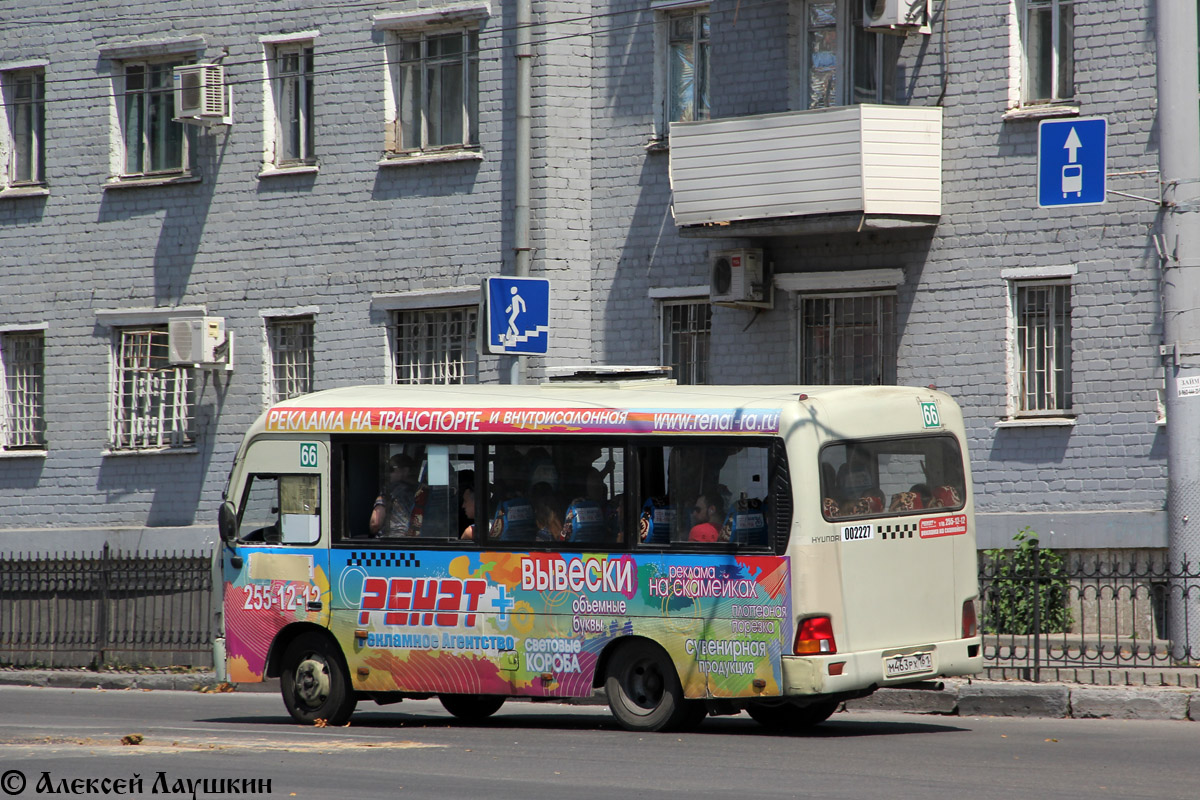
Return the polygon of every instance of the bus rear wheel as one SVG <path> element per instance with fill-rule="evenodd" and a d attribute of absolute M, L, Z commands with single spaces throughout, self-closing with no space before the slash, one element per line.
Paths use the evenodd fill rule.
<path fill-rule="evenodd" d="M 837 709 L 839 701 L 831 700 L 800 706 L 787 701 L 776 704 L 752 704 L 746 708 L 750 716 L 763 726 L 774 730 L 798 732 L 809 729 L 827 720 Z"/>
<path fill-rule="evenodd" d="M 331 725 L 340 725 L 348 721 L 356 706 L 356 702 L 348 675 L 335 645 L 325 636 L 315 633 L 305 633 L 293 640 L 284 651 L 280 680 L 281 692 L 287 710 L 298 723 L 311 724 L 320 719 Z"/>
<path fill-rule="evenodd" d="M 621 647 L 612 657 L 606 676 L 605 685 L 611 712 L 621 726 L 629 730 L 643 732 L 674 730 L 698 722 L 695 705 L 686 700 L 674 666 L 662 649 L 648 642 L 630 642 Z"/>
<path fill-rule="evenodd" d="M 499 710 L 507 699 L 503 696 L 487 695 L 443 694 L 437 697 L 445 709 L 456 718 L 471 723 L 479 722 L 491 716 Z"/>

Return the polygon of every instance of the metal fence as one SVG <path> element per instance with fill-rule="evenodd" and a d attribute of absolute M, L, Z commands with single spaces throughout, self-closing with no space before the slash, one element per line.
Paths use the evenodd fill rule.
<path fill-rule="evenodd" d="M 1188 636 L 1200 613 L 1200 563 L 1169 563 L 1165 554 L 1149 551 L 1103 551 L 1059 553 L 1039 548 L 1034 538 L 1011 550 L 980 553 L 980 622 L 984 637 L 985 671 L 989 677 L 1014 677 L 1028 680 L 1059 679 L 1067 670 L 1151 670 L 1163 675 L 1184 673 L 1193 684 L 1200 669 L 1200 641 Z"/>
<path fill-rule="evenodd" d="M 101 551 L 67 556 L 0 555 L 0 662 L 17 666 L 90 667 L 121 665 L 211 667 L 212 587 L 210 556 L 204 553 L 130 554 L 111 552 L 106 544 Z"/>
<path fill-rule="evenodd" d="M 1041 548 L 1032 539 L 1013 550 L 980 553 L 980 618 L 986 675 L 1034 680 L 1059 678 L 1064 670 L 1153 670 L 1187 674 L 1192 682 L 1200 681 L 1200 641 L 1171 639 L 1172 630 L 1190 630 L 1188 615 L 1200 614 L 1200 564 L 1168 564 L 1164 555 L 1141 551 L 1102 551 L 1061 555 Z M 203 552 L 125 555 L 105 548 L 99 552 L 66 557 L 0 556 L 0 663 L 18 666 L 93 667 L 120 665 L 211 667 L 212 585 L 209 556 Z"/>

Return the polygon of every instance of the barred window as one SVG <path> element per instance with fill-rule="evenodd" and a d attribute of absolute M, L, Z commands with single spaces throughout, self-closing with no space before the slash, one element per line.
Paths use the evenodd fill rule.
<path fill-rule="evenodd" d="M 890 294 L 807 296 L 801 298 L 800 345 L 800 381 L 805 384 L 822 385 L 891 385 L 896 383 L 895 295 Z"/>
<path fill-rule="evenodd" d="M 313 356 L 314 322 L 311 317 L 271 319 L 267 324 L 271 373 L 270 382 L 270 404 L 309 393 L 313 390 Z"/>
<path fill-rule="evenodd" d="M 2 403 L 0 407 L 0 450 L 31 449 L 43 449 L 45 445 L 44 400 L 44 335 L 39 332 L 6 333 L 0 339 L 0 361 L 2 361 L 4 381 Z"/>
<path fill-rule="evenodd" d="M 110 445 L 115 450 L 179 447 L 194 443 L 192 369 L 169 364 L 168 335 L 166 326 L 120 329 L 116 331 Z"/>
<path fill-rule="evenodd" d="M 474 383 L 477 379 L 476 341 L 477 307 L 442 308 L 395 312 L 393 328 L 394 354 L 394 382 L 401 384 L 455 384 Z"/>
<path fill-rule="evenodd" d="M 662 364 L 673 367 L 673 375 L 679 384 L 708 384 L 711 325 L 711 304 L 703 301 L 663 303 L 662 307 Z"/>
<path fill-rule="evenodd" d="M 1070 283 L 1041 281 L 1013 281 L 1011 285 L 1011 301 L 1013 305 L 1013 374 L 1010 381 L 1010 401 L 1013 412 L 1018 415 L 1060 415 L 1071 410 L 1070 329 Z"/>

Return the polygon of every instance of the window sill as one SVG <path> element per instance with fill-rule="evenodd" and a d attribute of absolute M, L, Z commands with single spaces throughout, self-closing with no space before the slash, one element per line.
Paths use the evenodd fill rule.
<path fill-rule="evenodd" d="M 993 426 L 997 428 L 1026 428 L 1049 427 L 1073 427 L 1077 423 L 1074 417 L 1052 417 L 1036 417 L 1012 418 L 997 420 Z"/>
<path fill-rule="evenodd" d="M 24 185 L 22 186 L 11 186 L 0 190 L 0 199 L 13 199 L 27 197 L 41 197 L 48 196 L 50 192 L 48 187 L 44 185 Z"/>
<path fill-rule="evenodd" d="M 200 452 L 198 447 L 193 445 L 181 447 L 170 447 L 127 449 L 118 450 L 106 449 L 101 453 L 102 457 L 123 457 L 153 455 L 196 455 Z"/>
<path fill-rule="evenodd" d="M 298 166 L 268 167 L 261 170 L 256 177 L 260 179 L 272 177 L 292 175 L 315 174 L 319 173 L 319 165 L 296 165 Z"/>
<path fill-rule="evenodd" d="M 464 150 L 388 154 L 376 164 L 380 167 L 401 167 L 432 163 L 467 161 L 483 161 L 483 154 L 478 150 Z"/>
<path fill-rule="evenodd" d="M 1039 120 L 1043 119 L 1080 116 L 1080 110 L 1079 105 L 1045 104 L 1043 105 L 1028 105 L 1010 109 L 1003 114 L 1003 121 Z"/>
<path fill-rule="evenodd" d="M 28 449 L 24 450 L 14 449 L 12 450 L 0 450 L 0 459 L 31 458 L 41 458 L 43 459 L 48 457 L 48 451 L 44 449 Z"/>
<path fill-rule="evenodd" d="M 104 191 L 136 188 L 153 187 L 180 184 L 193 184 L 202 182 L 198 175 L 186 174 L 145 178 L 120 178 L 108 181 L 102 187 Z"/>

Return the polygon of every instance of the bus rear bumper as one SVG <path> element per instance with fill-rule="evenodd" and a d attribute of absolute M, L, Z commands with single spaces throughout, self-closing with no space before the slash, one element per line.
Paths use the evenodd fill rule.
<path fill-rule="evenodd" d="M 895 686 L 947 677 L 976 674 L 983 669 L 981 638 L 973 637 L 904 647 L 816 656 L 782 656 L 783 695 L 821 695 Z"/>

